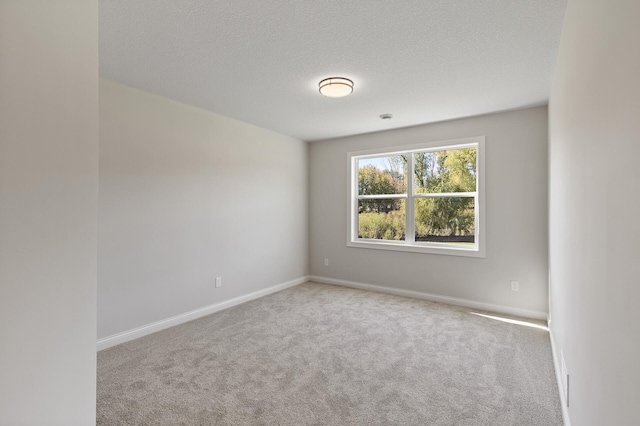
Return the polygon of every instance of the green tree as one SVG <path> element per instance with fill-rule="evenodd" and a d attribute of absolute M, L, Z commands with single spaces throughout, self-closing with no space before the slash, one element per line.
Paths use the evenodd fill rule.
<path fill-rule="evenodd" d="M 435 193 L 476 192 L 476 148 L 465 148 L 445 151 L 418 153 L 414 155 L 414 169 L 416 193 Z M 461 236 L 474 235 L 474 208 L 473 197 L 438 197 L 417 200 L 415 213 L 416 225 L 416 236 L 418 240 L 432 239 L 436 237 Z"/>
<path fill-rule="evenodd" d="M 370 195 L 393 194 L 397 193 L 397 182 L 394 182 L 394 178 L 391 173 L 384 172 L 373 165 L 367 165 L 359 168 L 358 175 L 358 181 L 359 195 Z M 381 199 L 368 199 L 366 200 L 360 200 L 360 210 L 366 212 L 387 212 L 394 209 L 394 204 L 393 200 Z"/>
<path fill-rule="evenodd" d="M 408 164 L 406 155 L 396 155 L 387 157 L 387 167 L 385 172 L 391 175 L 396 190 L 395 193 L 406 193 L 407 184 L 406 180 L 408 175 Z"/>
<path fill-rule="evenodd" d="M 474 147 L 448 151 L 443 164 L 447 172 L 447 178 L 452 191 L 450 192 L 474 192 L 476 189 L 476 155 L 477 151 Z"/>

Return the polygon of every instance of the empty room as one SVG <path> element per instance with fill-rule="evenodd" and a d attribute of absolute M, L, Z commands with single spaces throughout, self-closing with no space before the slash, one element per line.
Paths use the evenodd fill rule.
<path fill-rule="evenodd" d="M 640 264 L 639 177 L 635 172 L 640 154 L 640 2 L 636 0 L 340 1 L 0 0 L 0 425 L 348 425 L 635 426 L 640 424 Z"/>

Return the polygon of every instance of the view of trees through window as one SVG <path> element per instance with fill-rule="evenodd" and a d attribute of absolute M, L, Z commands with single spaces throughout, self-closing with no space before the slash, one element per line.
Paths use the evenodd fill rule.
<path fill-rule="evenodd" d="M 475 231 L 475 208 L 477 192 L 477 150 L 474 146 L 454 149 L 408 153 L 397 155 L 358 159 L 358 238 L 390 240 L 405 240 L 407 224 L 407 203 L 413 210 L 414 242 L 438 242 L 464 244 L 473 244 Z M 411 159 L 413 163 L 412 182 L 413 192 L 408 194 L 408 170 Z"/>

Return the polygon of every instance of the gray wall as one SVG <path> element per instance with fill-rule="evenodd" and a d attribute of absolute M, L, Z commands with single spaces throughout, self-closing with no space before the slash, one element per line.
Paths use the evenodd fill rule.
<path fill-rule="evenodd" d="M 638 172 L 640 153 L 640 50 L 638 46 L 640 31 L 637 21 L 640 14 L 640 2 L 633 0 L 622 1 L 585 0 L 569 1 L 550 101 L 550 237 L 551 329 L 558 358 L 563 351 L 570 378 L 570 418 L 573 425 L 640 425 L 640 310 L 637 305 L 640 298 L 640 180 Z"/>
<path fill-rule="evenodd" d="M 547 228 L 547 107 L 540 107 L 390 131 L 310 143 L 310 275 L 403 289 L 465 299 L 526 310 L 546 313 L 548 309 Z M 389 147 L 481 135 L 486 135 L 486 224 L 487 230 L 486 259 L 346 247 L 348 181 L 347 176 L 347 152 L 380 147 Z M 510 280 L 520 281 L 520 292 L 510 291 Z M 323 266 L 324 257 L 330 259 L 328 268 Z"/>
<path fill-rule="evenodd" d="M 305 142 L 108 81 L 100 80 L 100 149 L 98 337 L 102 338 L 305 276 L 308 272 L 308 148 Z M 222 276 L 222 287 L 214 288 L 214 279 Z"/>
<path fill-rule="evenodd" d="M 98 6 L 96 1 L 1 1 L 0 6 L 0 383 L 0 425 L 95 425 L 96 369 L 96 248 L 98 175 Z"/>

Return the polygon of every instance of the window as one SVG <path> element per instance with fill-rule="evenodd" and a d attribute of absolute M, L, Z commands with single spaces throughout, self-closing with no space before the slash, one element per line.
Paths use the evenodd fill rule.
<path fill-rule="evenodd" d="M 414 146 L 348 153 L 350 190 L 347 246 L 354 247 L 484 257 L 484 136 L 422 144 Z"/>

